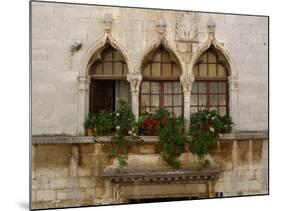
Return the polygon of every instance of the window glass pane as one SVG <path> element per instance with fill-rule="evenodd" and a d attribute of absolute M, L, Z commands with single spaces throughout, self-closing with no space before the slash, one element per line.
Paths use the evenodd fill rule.
<path fill-rule="evenodd" d="M 174 106 L 181 106 L 182 104 L 182 95 L 174 95 L 173 97 L 174 103 L 173 101 Z"/>
<path fill-rule="evenodd" d="M 125 76 L 128 72 L 127 64 L 124 64 L 124 68 L 123 66 L 124 69 L 123 72 L 124 70 L 124 74 Z"/>
<path fill-rule="evenodd" d="M 216 77 L 217 76 L 216 71 L 216 66 L 218 65 L 214 64 L 209 64 L 209 76 L 212 77 Z"/>
<path fill-rule="evenodd" d="M 145 109 L 145 107 L 141 107 L 140 110 L 141 115 L 142 114 L 146 112 Z"/>
<path fill-rule="evenodd" d="M 103 66 L 104 64 L 104 75 L 112 75 L 112 63 L 110 62 L 104 62 Z"/>
<path fill-rule="evenodd" d="M 212 51 L 210 51 L 212 50 L 208 51 L 208 62 L 211 63 L 216 63 L 217 62 L 216 58 L 216 54 Z"/>
<path fill-rule="evenodd" d="M 226 69 L 224 68 L 225 67 L 219 64 L 218 67 L 218 76 L 221 77 L 226 77 L 227 76 L 226 71 Z"/>
<path fill-rule="evenodd" d="M 173 93 L 181 93 L 181 86 L 180 82 L 173 82 Z"/>
<path fill-rule="evenodd" d="M 157 82 L 151 82 L 151 93 L 155 94 L 159 94 L 159 83 Z"/>
<path fill-rule="evenodd" d="M 178 66 L 179 65 L 177 65 L 173 63 L 173 76 L 180 76 L 180 70 Z"/>
<path fill-rule="evenodd" d="M 172 95 L 164 95 L 164 106 L 172 106 Z"/>
<path fill-rule="evenodd" d="M 219 82 L 219 93 L 226 93 L 226 82 Z"/>
<path fill-rule="evenodd" d="M 141 88 L 141 92 L 144 93 L 150 93 L 149 84 L 149 82 L 142 82 Z"/>
<path fill-rule="evenodd" d="M 162 69 L 163 67 L 162 71 L 164 72 L 162 72 L 163 76 L 171 76 L 171 72 L 172 66 L 171 64 L 164 64 L 166 63 L 162 64 Z"/>
<path fill-rule="evenodd" d="M 207 64 L 199 64 L 199 76 L 202 77 L 207 77 Z"/>
<path fill-rule="evenodd" d="M 143 71 L 143 76 L 150 76 L 150 64 L 146 65 L 146 66 Z"/>
<path fill-rule="evenodd" d="M 191 105 L 198 105 L 198 95 L 191 95 Z"/>
<path fill-rule="evenodd" d="M 149 106 L 150 104 L 150 96 L 148 95 L 142 95 L 141 100 L 141 106 Z"/>
<path fill-rule="evenodd" d="M 112 61 L 113 60 L 112 55 L 113 57 L 113 48 L 109 47 L 111 48 L 109 48 L 104 51 L 102 56 L 104 61 Z"/>
<path fill-rule="evenodd" d="M 182 108 L 180 107 L 174 107 L 173 111 L 174 109 L 174 114 L 177 118 L 178 117 L 182 115 Z"/>
<path fill-rule="evenodd" d="M 191 107 L 191 113 L 195 113 L 199 110 L 198 109 L 197 107 Z"/>
<path fill-rule="evenodd" d="M 199 95 L 199 105 L 201 106 L 202 105 L 206 105 L 206 101 L 207 103 L 206 99 L 206 95 Z"/>
<path fill-rule="evenodd" d="M 152 63 L 152 76 L 160 76 L 160 63 Z"/>
<path fill-rule="evenodd" d="M 170 56 L 168 52 L 164 50 L 162 50 L 162 62 L 170 62 L 171 58 L 170 60 Z"/>
<path fill-rule="evenodd" d="M 198 93 L 198 82 L 194 82 L 192 86 L 191 94 L 192 93 Z"/>
<path fill-rule="evenodd" d="M 153 95 L 151 96 L 151 100 L 152 106 L 154 106 L 159 107 L 159 96 L 157 95 Z"/>
<path fill-rule="evenodd" d="M 205 85 L 208 85 L 204 82 L 199 82 L 199 93 L 206 93 L 207 92 L 206 88 L 207 86 Z"/>
<path fill-rule="evenodd" d="M 220 107 L 219 110 L 219 114 L 223 116 L 226 115 L 226 108 L 224 107 Z"/>
<path fill-rule="evenodd" d="M 217 95 L 210 95 L 210 105 L 217 105 Z"/>
<path fill-rule="evenodd" d="M 122 75 L 122 68 L 123 64 L 120 62 L 115 62 L 114 65 L 114 75 Z"/>
<path fill-rule="evenodd" d="M 200 65 L 195 65 L 193 71 L 194 76 L 197 77 L 199 76 L 198 67 Z"/>
<path fill-rule="evenodd" d="M 153 58 L 153 62 L 160 62 L 161 60 L 161 52 L 159 51 L 157 51 L 154 56 Z"/>
<path fill-rule="evenodd" d="M 217 93 L 217 82 L 210 82 L 209 85 L 210 89 L 210 93 Z"/>
<path fill-rule="evenodd" d="M 172 82 L 164 82 L 164 93 L 167 94 L 171 94 L 172 92 L 172 86 L 173 86 Z"/>
<path fill-rule="evenodd" d="M 93 73 L 95 75 L 102 75 L 102 64 L 100 63 L 96 65 L 95 70 Z"/>
<path fill-rule="evenodd" d="M 226 105 L 226 96 L 224 95 L 219 95 L 219 105 Z"/>

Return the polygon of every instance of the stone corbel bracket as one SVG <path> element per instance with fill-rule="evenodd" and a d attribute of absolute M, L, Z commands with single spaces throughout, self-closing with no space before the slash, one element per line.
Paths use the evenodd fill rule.
<path fill-rule="evenodd" d="M 108 35 L 111 31 L 113 21 L 113 17 L 111 13 L 105 13 L 103 19 L 105 33 L 108 33 Z"/>
<path fill-rule="evenodd" d="M 164 37 L 165 35 L 166 30 L 167 26 L 167 25 L 166 21 L 164 17 L 160 17 L 157 22 L 156 27 L 156 28 L 158 32 L 160 37 Z"/>

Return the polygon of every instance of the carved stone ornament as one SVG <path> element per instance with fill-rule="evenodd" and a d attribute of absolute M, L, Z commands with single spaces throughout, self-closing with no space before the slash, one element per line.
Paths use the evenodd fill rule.
<path fill-rule="evenodd" d="M 186 77 L 182 77 L 180 78 L 181 84 L 183 88 L 183 92 L 186 93 L 191 92 L 192 86 L 193 80 L 194 82 L 194 77 L 188 76 L 184 76 Z"/>
<path fill-rule="evenodd" d="M 142 76 L 138 74 L 128 74 L 127 77 L 127 79 L 130 83 L 130 87 L 131 89 L 132 95 L 138 95 L 140 85 L 142 80 Z"/>
<path fill-rule="evenodd" d="M 234 75 L 236 76 L 231 76 L 229 77 L 229 81 L 230 89 L 233 90 L 238 89 L 239 83 L 238 75 Z"/>
<path fill-rule="evenodd" d="M 158 21 L 156 25 L 158 31 L 160 35 L 163 35 L 166 31 L 167 25 L 166 21 L 164 17 L 160 17 L 158 20 Z"/>
<path fill-rule="evenodd" d="M 214 34 L 215 32 L 216 24 L 213 16 L 211 16 L 208 21 L 207 25 L 208 33 L 210 33 Z"/>
<path fill-rule="evenodd" d="M 112 25 L 113 19 L 112 14 L 110 13 L 105 13 L 104 15 L 103 22 L 105 27 L 105 31 L 106 33 L 110 33 Z"/>
<path fill-rule="evenodd" d="M 198 40 L 198 25 L 200 18 L 199 14 L 197 13 L 191 13 L 187 12 L 187 13 L 182 14 L 176 24 L 175 29 L 176 41 L 185 42 L 197 42 Z"/>

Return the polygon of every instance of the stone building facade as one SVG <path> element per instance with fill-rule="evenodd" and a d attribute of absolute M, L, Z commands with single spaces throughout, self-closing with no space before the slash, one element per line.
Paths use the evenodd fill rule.
<path fill-rule="evenodd" d="M 256 16 L 163 10 L 86 5 L 35 2 L 31 2 L 32 53 L 32 203 L 34 208 L 58 207 L 124 203 L 148 197 L 176 196 L 181 197 L 185 196 L 202 198 L 215 196 L 216 192 L 223 192 L 225 196 L 232 196 L 258 194 L 267 194 L 268 144 L 268 17 Z M 146 192 L 145 187 L 150 184 L 145 175 L 139 175 L 140 185 L 131 189 L 131 184 L 137 182 L 127 175 L 112 177 L 106 174 L 107 170 L 114 167 L 114 159 L 110 158 L 108 151 L 109 138 L 99 139 L 84 137 L 83 122 L 90 109 L 91 81 L 91 67 L 102 57 L 105 50 L 112 47 L 121 57 L 122 68 L 121 81 L 115 84 L 115 98 L 126 98 L 131 104 L 133 113 L 138 117 L 141 111 L 142 103 L 141 90 L 147 76 L 144 71 L 146 65 L 154 59 L 152 55 L 156 54 L 159 49 L 163 49 L 170 57 L 169 61 L 179 69 L 178 83 L 182 90 L 181 112 L 188 122 L 193 106 L 192 90 L 197 81 L 194 69 L 209 63 L 200 63 L 205 53 L 211 50 L 216 56 L 216 72 L 218 77 L 220 64 L 224 65 L 226 89 L 226 107 L 223 111 L 230 115 L 234 123 L 234 133 L 222 136 L 211 156 L 220 172 L 211 171 L 198 175 L 190 176 L 189 172 L 182 172 L 182 176 L 177 176 L 163 164 L 155 158 L 157 154 L 157 140 L 147 138 L 132 150 L 128 168 L 139 166 L 146 168 L 149 164 L 137 162 L 148 159 L 167 173 L 153 177 L 155 181 L 151 181 L 160 194 Z M 192 160 L 196 160 L 188 150 L 181 158 L 187 166 L 192 166 Z M 210 65 L 206 70 L 211 73 Z M 173 175 L 167 178 L 169 172 Z M 172 191 L 172 196 L 166 190 Z M 217 105 L 219 112 L 221 105 Z M 99 79 L 107 76 L 101 75 Z M 183 183 L 185 188 L 181 189 Z"/>

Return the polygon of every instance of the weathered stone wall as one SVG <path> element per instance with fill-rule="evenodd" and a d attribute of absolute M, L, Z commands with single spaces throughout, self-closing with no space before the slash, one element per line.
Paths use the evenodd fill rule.
<path fill-rule="evenodd" d="M 180 55 L 185 66 L 189 67 L 190 57 L 182 53 L 176 42 L 176 21 L 183 12 L 111 7 L 103 7 L 84 5 L 32 2 L 32 107 L 32 135 L 53 134 L 60 134 L 77 135 L 82 122 L 77 120 L 84 114 L 79 113 L 78 90 L 78 75 L 86 72 L 84 59 L 91 56 L 86 54 L 89 50 L 104 34 L 103 17 L 105 13 L 112 13 L 113 17 L 111 36 L 123 49 L 123 53 L 129 56 L 132 66 L 128 71 L 136 73 L 140 72 L 139 66 L 147 51 L 159 37 L 156 27 L 157 21 L 161 16 L 165 17 L 167 23 L 166 38 L 176 54 Z M 216 25 L 216 30 L 215 34 L 217 41 L 223 45 L 229 52 L 235 65 L 235 70 L 239 77 L 238 99 L 232 106 L 238 111 L 235 120 L 236 130 L 268 130 L 268 123 L 268 40 L 268 18 L 263 17 L 200 13 L 200 21 L 198 25 L 198 43 L 192 44 L 195 52 L 200 44 L 204 43 L 207 38 L 207 23 L 212 15 Z M 82 43 L 82 49 L 72 55 L 69 48 L 78 40 Z"/>
<path fill-rule="evenodd" d="M 39 208 L 61 207 L 91 205 L 109 204 L 116 203 L 113 198 L 113 191 L 112 184 L 101 176 L 105 169 L 114 162 L 114 158 L 110 156 L 110 143 L 74 143 L 72 144 L 33 144 L 32 149 L 32 208 Z M 211 155 L 215 162 L 219 164 L 221 172 L 214 185 L 214 192 L 223 192 L 223 196 L 237 196 L 257 194 L 268 194 L 268 140 L 264 139 L 245 139 L 243 140 L 219 140 Z M 129 155 L 140 155 L 144 163 L 151 158 L 159 155 L 159 143 L 143 143 L 134 146 L 131 150 Z M 178 193 L 179 187 L 174 185 L 162 185 L 157 186 L 159 193 L 167 191 L 174 193 Z M 183 167 L 188 168 L 192 157 L 191 153 L 187 151 L 181 157 Z M 144 197 L 140 193 L 140 198 Z M 196 190 L 196 186 L 192 190 Z M 146 167 L 144 166 L 144 172 Z"/>

